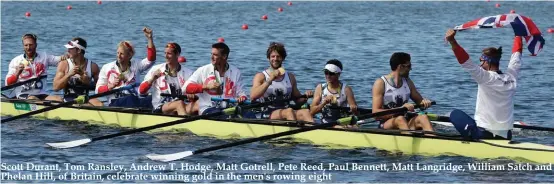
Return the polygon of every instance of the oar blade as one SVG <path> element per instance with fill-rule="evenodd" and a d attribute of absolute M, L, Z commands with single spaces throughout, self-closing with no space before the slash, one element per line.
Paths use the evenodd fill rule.
<path fill-rule="evenodd" d="M 168 162 L 181 159 L 192 155 L 194 154 L 193 151 L 183 151 L 185 152 L 181 152 L 170 154 L 161 155 L 159 154 L 150 154 L 146 155 L 146 157 L 152 160 L 157 161 Z"/>
<path fill-rule="evenodd" d="M 78 140 L 65 142 L 55 143 L 46 143 L 47 145 L 52 147 L 55 148 L 62 149 L 75 147 L 83 145 L 88 143 L 92 141 L 91 139 L 82 139 Z"/>

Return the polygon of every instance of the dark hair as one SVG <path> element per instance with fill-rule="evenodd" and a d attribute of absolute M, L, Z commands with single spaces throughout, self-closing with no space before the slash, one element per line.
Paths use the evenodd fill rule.
<path fill-rule="evenodd" d="M 286 50 L 284 44 L 276 42 L 271 42 L 267 50 L 266 54 L 268 59 L 269 59 L 272 52 L 275 51 L 284 59 L 285 59 L 287 55 Z"/>
<path fill-rule="evenodd" d="M 391 70 L 396 70 L 400 64 L 405 64 L 411 60 L 411 58 L 409 54 L 404 52 L 397 52 L 393 53 L 390 59 L 390 62 Z"/>
<path fill-rule="evenodd" d="M 26 38 L 30 38 L 34 40 L 34 42 L 36 42 L 38 38 L 35 34 L 29 33 L 26 34 L 22 36 L 22 41 Z"/>
<path fill-rule="evenodd" d="M 325 64 L 332 64 L 338 66 L 342 71 L 343 69 L 342 63 L 338 60 L 336 59 L 332 59 L 326 62 L 328 63 Z"/>
<path fill-rule="evenodd" d="M 174 49 L 174 53 L 176 54 L 180 54 L 181 53 L 181 49 L 180 45 L 174 42 L 169 42 L 166 46 L 166 48 L 170 47 Z"/>
<path fill-rule="evenodd" d="M 228 58 L 230 51 L 229 47 L 224 43 L 220 42 L 221 43 L 216 43 L 212 44 L 212 48 L 216 48 L 217 49 L 221 52 L 222 52 L 222 55 L 224 55 Z"/>
<path fill-rule="evenodd" d="M 87 44 L 86 40 L 83 40 L 85 39 L 78 37 L 76 37 L 71 40 L 73 41 L 77 40 L 79 45 L 84 46 L 82 47 L 87 48 Z M 85 54 L 85 50 L 81 50 L 83 55 Z"/>
<path fill-rule="evenodd" d="M 498 60 L 499 61 L 501 57 L 502 53 L 502 47 L 497 48 L 491 47 L 489 47 L 482 50 L 483 54 L 487 56 Z M 497 63 L 491 62 L 491 64 L 499 64 Z"/>

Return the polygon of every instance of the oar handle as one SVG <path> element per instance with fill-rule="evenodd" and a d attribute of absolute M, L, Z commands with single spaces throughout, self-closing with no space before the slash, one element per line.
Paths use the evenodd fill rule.
<path fill-rule="evenodd" d="M 0 90 L 5 91 L 3 90 L 8 90 L 14 88 L 15 88 L 24 84 L 36 81 L 42 80 L 42 79 L 47 77 L 47 75 L 42 75 L 25 81 L 17 82 L 11 85 L 2 87 Z"/>
<path fill-rule="evenodd" d="M 183 100 L 191 100 L 185 95 L 176 95 L 164 93 L 161 93 L 163 94 L 159 94 L 163 97 L 168 97 L 177 98 Z M 213 97 L 212 96 L 211 101 L 225 101 L 231 103 L 237 103 L 239 102 L 235 99 L 227 99 L 215 97 Z M 248 101 L 244 101 L 243 104 L 251 104 L 251 101 L 247 100 Z M 195 100 L 198 99 L 197 95 Z"/>
<path fill-rule="evenodd" d="M 361 120 L 376 117 L 382 116 L 386 115 L 391 114 L 403 113 L 408 111 L 408 108 L 406 107 L 400 107 L 402 108 L 389 109 L 384 111 L 373 113 L 368 113 L 356 116 L 354 116 L 342 118 L 337 121 L 339 124 L 346 125 L 351 125 L 355 124 L 358 120 Z M 423 106 L 420 104 L 418 104 L 413 107 L 415 108 L 419 108 Z M 432 101 L 432 105 L 434 105 L 437 103 L 434 101 Z"/>

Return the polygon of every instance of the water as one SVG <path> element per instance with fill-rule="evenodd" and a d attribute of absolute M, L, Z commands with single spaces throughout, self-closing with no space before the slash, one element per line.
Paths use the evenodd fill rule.
<path fill-rule="evenodd" d="M 544 34 L 547 45 L 538 57 L 530 57 L 525 49 L 519 87 L 515 97 L 516 119 L 535 125 L 553 127 L 552 103 L 553 51 L 551 47 L 554 35 L 546 32 L 547 27 L 554 27 L 554 2 L 502 2 L 502 7 L 495 8 L 494 3 L 480 2 L 294 2 L 293 6 L 287 6 L 285 2 L 105 2 L 101 5 L 91 2 L 2 2 L 1 33 L 2 37 L 1 69 L 3 82 L 9 61 L 22 52 L 20 36 L 31 31 L 39 36 L 38 50 L 57 55 L 65 53 L 64 44 L 73 37 L 83 37 L 88 41 L 87 57 L 101 65 L 115 60 L 116 44 L 123 40 L 131 40 L 137 48 L 136 59 L 145 57 L 146 40 L 141 30 L 144 25 L 154 29 L 154 42 L 158 49 L 158 63 L 163 62 L 162 49 L 170 41 L 179 43 L 187 60 L 185 66 L 193 69 L 209 63 L 211 45 L 221 36 L 231 48 L 230 63 L 241 69 L 248 91 L 254 75 L 268 66 L 265 52 L 269 43 L 275 41 L 285 43 L 288 53 L 284 66 L 287 70 L 296 73 L 299 90 L 305 91 L 324 81 L 322 69 L 327 60 L 335 58 L 343 61 L 344 69 L 341 79 L 352 86 L 359 106 L 371 107 L 371 88 L 376 78 L 390 71 L 388 60 L 393 52 L 407 52 L 411 54 L 413 68 L 411 76 L 422 95 L 439 103 L 429 111 L 444 115 L 455 107 L 473 114 L 477 86 L 458 65 L 449 47 L 443 39 L 446 29 L 479 17 L 507 13 L 511 9 L 532 18 Z M 131 164 L 162 164 L 147 160 L 143 155 L 155 152 L 167 153 L 197 149 L 233 141 L 183 134 L 137 134 L 95 143 L 89 146 L 65 150 L 56 150 L 45 147 L 44 143 L 103 135 L 123 131 L 119 129 L 89 125 L 79 122 L 23 119 L 2 126 L 2 163 L 70 164 L 122 164 L 129 168 Z M 228 163 L 336 163 L 356 162 L 365 164 L 400 163 L 440 164 L 444 163 L 461 164 L 487 162 L 498 164 L 512 163 L 505 160 L 483 160 L 454 156 L 432 157 L 388 154 L 374 149 L 327 149 L 307 144 L 277 144 L 273 141 L 246 145 L 195 156 L 175 163 L 203 164 Z M 356 171 L 352 172 L 331 172 L 332 178 L 326 182 L 553 182 L 553 171 L 483 171 L 479 172 L 375 171 Z M 465 31 L 457 35 L 457 39 L 475 61 L 483 47 L 503 46 L 505 51 L 501 65 L 505 69 L 513 36 L 512 29 Z M 516 139 L 553 145 L 552 134 L 537 132 L 522 132 Z M 133 173 L 159 174 L 160 171 L 138 171 Z M 117 172 L 95 171 L 105 177 Z M 315 173 L 307 171 L 295 171 L 307 176 Z M 240 30 L 243 23 L 249 24 L 249 30 Z M 240 171 L 240 173 L 261 173 L 261 171 Z M 268 20 L 262 21 L 259 17 L 268 14 Z M 24 17 L 26 10 L 32 13 L 31 17 Z M 49 72 L 53 78 L 55 68 L 50 68 Z M 282 6 L 285 10 L 280 13 L 275 10 Z M 35 172 L 22 170 L 23 175 Z M 64 9 L 71 3 L 73 10 Z M 192 172 L 182 171 L 178 173 L 201 173 L 197 171 Z M 300 182 L 299 178 L 285 182 Z M 116 182 L 131 182 L 120 179 Z M 172 171 L 161 171 L 169 175 Z"/>

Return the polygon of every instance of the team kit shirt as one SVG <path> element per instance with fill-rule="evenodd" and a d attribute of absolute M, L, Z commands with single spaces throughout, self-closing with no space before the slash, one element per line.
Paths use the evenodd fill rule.
<path fill-rule="evenodd" d="M 284 99 L 289 99 L 291 96 L 293 89 L 288 72 L 286 72 L 281 80 L 275 80 L 271 82 L 271 84 L 264 93 L 263 97 L 261 101 L 280 101 L 276 103 L 268 106 L 269 110 L 270 111 L 274 109 L 279 109 L 288 108 L 288 103 L 287 103 L 281 100 Z M 264 70 L 262 73 L 264 74 L 265 80 L 266 81 L 268 81 L 270 77 L 268 72 Z"/>
<path fill-rule="evenodd" d="M 219 76 L 219 72 L 214 72 L 215 68 L 212 64 L 208 64 L 199 68 L 192 74 L 183 87 L 183 91 L 185 91 L 189 94 L 194 94 L 195 92 L 192 88 L 188 88 L 189 84 L 206 85 L 217 80 L 220 84 L 221 89 L 223 93 L 219 95 L 218 90 L 204 90 L 200 93 L 198 93 L 199 101 L 199 114 L 201 114 L 207 109 L 211 107 L 222 108 L 226 108 L 227 104 L 222 101 L 213 101 L 212 103 L 211 97 L 227 99 L 232 99 L 240 97 L 246 97 L 245 91 L 243 89 L 243 85 L 241 73 L 239 69 L 232 65 L 228 65 L 227 64 L 228 68 L 223 76 Z"/>
<path fill-rule="evenodd" d="M 71 76 L 68 81 L 68 85 L 64 91 L 64 97 L 74 97 L 88 93 L 88 86 L 83 86 L 81 80 L 81 76 L 80 74 L 76 74 L 72 76 Z M 92 69 L 91 64 L 92 62 L 87 59 L 84 60 L 87 62 L 85 71 L 86 75 L 90 77 L 90 83 L 94 85 L 94 79 L 92 75 Z M 67 71 L 66 69 L 66 74 L 73 70 L 75 66 L 75 65 L 72 60 L 73 59 L 67 59 L 68 67 Z"/>
<path fill-rule="evenodd" d="M 45 52 L 37 53 L 31 63 L 31 58 L 27 58 L 25 54 L 22 54 L 14 58 L 10 61 L 8 73 L 7 72 L 5 83 L 6 86 L 18 82 L 27 81 L 27 80 L 41 76 L 47 76 L 48 66 L 56 67 L 61 59 L 60 56 L 47 55 Z M 15 88 L 11 93 L 20 98 L 25 98 L 28 96 L 44 94 L 48 94 L 44 88 L 47 83 L 47 79 L 46 77 L 41 80 L 25 84 Z M 17 69 L 21 63 L 22 64 L 26 65 L 22 72 L 17 80 L 15 80 Z"/>
<path fill-rule="evenodd" d="M 173 97 L 162 97 L 161 94 L 170 94 L 174 97 L 184 94 L 182 88 L 187 80 L 192 75 L 193 71 L 187 68 L 180 65 L 180 69 L 177 73 L 177 77 L 173 77 L 167 74 L 169 70 L 167 63 L 164 63 L 153 66 L 144 77 L 144 81 L 141 85 L 138 92 L 142 95 L 148 93 L 148 89 L 151 89 L 152 99 L 152 104 L 154 108 L 160 108 L 165 103 L 173 101 Z M 160 76 L 149 85 L 145 82 L 151 80 L 157 72 L 157 71 L 161 71 Z"/>
<path fill-rule="evenodd" d="M 341 118 L 341 113 L 339 108 L 336 107 L 347 107 L 347 99 L 345 91 L 347 85 L 341 82 L 340 83 L 340 89 L 339 91 L 334 93 L 330 91 L 329 92 L 329 87 L 327 83 L 323 83 L 322 86 L 322 92 L 321 99 L 320 103 L 323 103 L 326 97 L 330 95 L 334 95 L 336 99 L 336 103 L 330 103 L 325 105 L 322 110 L 322 120 L 325 124 L 326 123 L 334 122 L 340 118 Z"/>
<path fill-rule="evenodd" d="M 120 83 L 116 84 L 116 88 L 136 83 L 136 78 L 140 73 L 145 71 L 149 69 L 153 65 L 154 61 L 147 60 L 149 58 L 145 58 L 141 61 L 131 60 L 130 66 L 131 67 L 124 72 L 121 72 L 120 68 L 117 63 L 117 60 L 106 64 L 103 66 L 99 74 L 99 78 L 97 83 L 95 92 L 100 93 L 107 92 L 109 88 L 108 89 L 108 84 L 115 84 L 115 80 L 120 77 L 121 74 L 123 74 L 123 78 L 120 78 Z M 129 92 L 128 90 L 124 90 L 112 95 L 107 96 L 108 102 L 112 100 L 112 99 L 116 99 L 120 97 L 133 94 L 133 92 Z"/>
<path fill-rule="evenodd" d="M 484 128 L 492 133 L 505 137 L 507 137 L 508 131 L 509 130 L 513 129 L 514 117 L 513 118 L 514 105 L 513 98 L 515 94 L 521 65 L 521 52 L 514 52 L 511 56 L 506 73 L 491 71 L 487 71 L 469 60 L 461 64 L 462 68 L 471 74 L 472 78 L 478 83 L 478 90 L 476 100 L 476 109 L 474 118 L 478 126 Z"/>

